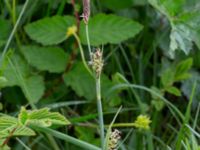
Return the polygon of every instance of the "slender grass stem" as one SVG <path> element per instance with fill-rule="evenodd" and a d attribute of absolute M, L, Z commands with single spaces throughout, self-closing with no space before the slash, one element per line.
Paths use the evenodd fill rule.
<path fill-rule="evenodd" d="M 26 1 L 23 7 L 21 12 L 20 13 L 15 25 L 14 26 L 14 27 L 10 35 L 4 48 L 2 54 L 0 61 L 0 68 L 2 65 L 2 63 L 4 59 L 4 57 L 7 51 L 9 46 L 16 31 L 18 26 L 25 11 L 29 2 L 29 0 L 26 0 Z"/>
<path fill-rule="evenodd" d="M 90 57 L 90 61 L 91 59 L 92 53 L 90 43 L 89 35 L 88 24 L 85 25 L 86 31 L 86 36 L 88 48 L 89 53 Z"/>
<path fill-rule="evenodd" d="M 4 0 L 5 5 L 7 8 L 10 14 L 12 14 L 12 9 L 10 5 L 8 0 Z"/>
<path fill-rule="evenodd" d="M 171 113 L 175 116 L 173 117 L 176 117 L 176 114 L 177 114 L 180 119 L 184 121 L 184 116 L 179 109 L 170 102 L 165 98 L 159 94 L 152 90 L 146 87 L 140 85 L 134 84 L 119 84 L 115 86 L 110 89 L 107 94 L 111 94 L 112 91 L 113 93 L 113 91 L 118 89 L 127 87 L 139 89 L 146 91 L 156 96 L 164 101 L 168 107 L 168 108 L 172 108 L 170 109 Z M 173 112 L 173 111 L 177 113 L 175 114 Z"/>
<path fill-rule="evenodd" d="M 16 0 L 13 0 L 12 5 L 12 15 L 11 13 L 13 25 L 17 24 L 16 23 Z M 19 48 L 21 44 L 20 43 L 19 37 L 17 32 L 16 31 L 15 36 L 16 42 L 18 46 Z"/>
<path fill-rule="evenodd" d="M 85 67 L 89 73 L 93 76 L 92 72 L 91 71 L 88 66 L 87 62 L 86 62 L 83 50 L 80 40 L 77 34 L 74 34 L 74 36 L 77 41 L 80 51 L 82 60 Z"/>
<path fill-rule="evenodd" d="M 18 138 L 15 139 L 27 150 L 31 150 L 25 143 Z"/>
<path fill-rule="evenodd" d="M 100 131 L 101 145 L 102 149 L 104 146 L 104 127 L 103 112 L 102 108 L 101 95 L 101 88 L 100 77 L 99 77 L 97 78 L 96 79 L 96 87 L 97 101 L 97 105 L 98 115 L 100 127 Z"/>
<path fill-rule="evenodd" d="M 62 133 L 49 128 L 40 127 L 36 126 L 33 126 L 33 128 L 39 131 L 50 134 L 60 139 L 62 139 L 77 146 L 78 146 L 87 150 L 101 150 L 100 148 L 93 145 L 77 139 L 68 135 Z"/>

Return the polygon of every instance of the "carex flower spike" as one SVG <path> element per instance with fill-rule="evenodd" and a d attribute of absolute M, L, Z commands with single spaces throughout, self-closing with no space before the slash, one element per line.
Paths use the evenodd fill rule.
<path fill-rule="evenodd" d="M 118 143 L 121 138 L 121 132 L 119 130 L 115 129 L 113 129 L 115 130 L 111 132 L 109 139 L 108 146 L 108 150 L 117 150 Z"/>
<path fill-rule="evenodd" d="M 102 52 L 98 47 L 95 52 L 91 54 L 91 61 L 89 63 L 92 67 L 92 68 L 95 73 L 97 78 L 99 78 L 103 68 L 104 62 L 102 56 L 103 58 L 103 53 Z"/>
<path fill-rule="evenodd" d="M 83 17 L 84 23 L 87 24 L 88 24 L 89 19 L 90 15 L 90 0 L 82 0 L 83 2 L 83 14 L 80 16 Z"/>

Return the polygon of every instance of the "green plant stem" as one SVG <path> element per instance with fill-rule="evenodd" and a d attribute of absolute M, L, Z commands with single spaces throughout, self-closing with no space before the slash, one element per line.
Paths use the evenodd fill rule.
<path fill-rule="evenodd" d="M 15 25 L 16 21 L 16 0 L 13 0 L 12 7 L 12 15 L 11 13 L 13 25 Z M 18 46 L 19 48 L 21 44 L 19 38 L 17 31 L 15 34 L 15 38 Z"/>
<path fill-rule="evenodd" d="M 89 53 L 90 57 L 90 61 L 91 59 L 92 53 L 90 45 L 89 32 L 88 28 L 88 24 L 85 25 L 86 31 L 86 36 L 88 48 Z"/>
<path fill-rule="evenodd" d="M 6 44 L 3 50 L 2 55 L 0 61 L 0 68 L 2 65 L 2 63 L 4 59 L 4 57 L 7 51 L 9 46 L 16 31 L 20 21 L 21 21 L 21 19 L 26 9 L 29 2 L 29 0 L 26 0 L 26 1 L 23 7 L 21 12 L 20 13 L 15 25 L 14 26 L 13 30 L 12 30 L 11 34 L 10 34 Z"/>
<path fill-rule="evenodd" d="M 197 84 L 196 80 L 193 85 L 192 92 L 190 96 L 189 102 L 187 108 L 187 109 L 185 113 L 185 117 L 183 123 L 179 132 L 178 135 L 176 146 L 176 150 L 181 150 L 182 146 L 182 144 L 181 146 L 183 140 L 185 137 L 185 129 L 184 131 L 185 124 L 188 124 L 191 114 L 191 108 L 195 92 Z"/>
<path fill-rule="evenodd" d="M 46 135 L 50 143 L 54 149 L 55 150 L 60 150 L 60 149 L 57 144 L 54 138 L 48 133 L 46 133 Z"/>
<path fill-rule="evenodd" d="M 104 137 L 105 139 L 104 132 L 104 125 L 103 112 L 101 98 L 101 83 L 100 76 L 98 77 L 96 77 L 96 88 L 97 104 L 98 117 L 99 119 L 100 131 L 101 147 L 103 150 L 104 146 Z M 90 57 L 90 60 L 92 60 L 92 53 L 90 45 L 89 33 L 88 24 L 85 25 L 86 30 L 86 34 L 88 49 Z"/>
<path fill-rule="evenodd" d="M 4 0 L 4 2 L 10 14 L 12 14 L 12 9 L 10 5 L 8 0 Z"/>
<path fill-rule="evenodd" d="M 101 88 L 100 77 L 97 77 L 96 80 L 96 89 L 97 101 L 97 105 L 98 115 L 100 127 L 100 132 L 101 144 L 102 150 L 104 146 L 104 127 L 103 112 L 102 108 L 101 95 Z"/>
<path fill-rule="evenodd" d="M 141 100 L 137 92 L 132 88 L 131 89 L 132 94 L 133 93 L 138 104 L 140 108 L 142 114 L 146 113 L 145 112 L 142 101 Z M 128 80 L 126 78 L 120 74 L 119 75 L 120 77 L 125 83 L 130 84 Z"/>
<path fill-rule="evenodd" d="M 94 76 L 93 75 L 87 64 L 87 62 L 86 62 L 83 50 L 80 40 L 77 34 L 73 34 L 75 38 L 77 41 L 80 51 L 82 60 L 85 67 L 90 74 L 90 75 Z"/>
<path fill-rule="evenodd" d="M 68 135 L 62 133 L 49 128 L 39 127 L 33 126 L 33 128 L 37 130 L 45 133 L 50 134 L 58 138 L 66 141 L 80 147 L 85 149 L 88 150 L 101 150 L 100 148 L 93 145 L 77 139 Z"/>

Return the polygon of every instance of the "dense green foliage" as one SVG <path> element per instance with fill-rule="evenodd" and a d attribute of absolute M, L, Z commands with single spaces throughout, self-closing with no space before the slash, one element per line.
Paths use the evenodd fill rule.
<path fill-rule="evenodd" d="M 11 149 L 15 150 L 32 149 L 78 150 L 83 149 L 100 150 L 101 143 L 99 125 L 102 126 L 98 119 L 97 107 L 98 89 L 96 93 L 95 85 L 98 82 L 93 75 L 91 64 L 91 57 L 88 48 L 88 42 L 92 48 L 92 55 L 96 48 L 102 49 L 104 64 L 101 76 L 101 99 L 103 110 L 105 133 L 105 149 L 110 146 L 109 139 L 112 129 L 118 129 L 122 134 L 116 149 L 126 150 L 200 150 L 200 98 L 199 94 L 200 90 L 200 4 L 199 0 L 91 0 L 91 14 L 88 25 L 89 42 L 87 38 L 87 28 L 81 16 L 83 9 L 82 0 L 0 0 L 0 149 L 6 150 Z M 73 26 L 77 26 L 77 33 L 68 34 L 69 29 Z"/>

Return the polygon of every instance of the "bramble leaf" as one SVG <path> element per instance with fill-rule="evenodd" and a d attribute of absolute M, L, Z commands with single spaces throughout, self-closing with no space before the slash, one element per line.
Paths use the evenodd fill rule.
<path fill-rule="evenodd" d="M 25 26 L 25 30 L 26 32 L 30 37 L 30 38 L 44 45 L 51 45 L 58 44 L 62 42 L 68 38 L 66 36 L 67 28 L 70 26 L 76 23 L 73 17 L 67 16 L 61 17 L 63 16 L 54 16 L 50 18 L 45 18 L 31 23 Z"/>
<path fill-rule="evenodd" d="M 19 122 L 25 125 L 32 125 L 39 126 L 48 127 L 54 124 L 55 125 L 67 125 L 71 123 L 65 118 L 65 117 L 60 114 L 56 112 L 50 112 L 48 108 L 44 108 L 36 110 L 31 111 L 27 111 L 24 107 L 22 107 L 18 119 L 19 117 Z"/>
<path fill-rule="evenodd" d="M 175 80 L 177 81 L 186 79 L 190 77 L 191 76 L 188 72 L 190 68 L 191 68 L 193 63 L 193 59 L 191 58 L 189 58 L 185 60 L 180 62 L 176 67 L 175 76 Z"/>
<path fill-rule="evenodd" d="M 25 57 L 29 64 L 35 67 L 40 70 L 45 71 L 53 72 L 54 73 L 58 73 L 64 71 L 67 63 L 67 59 L 68 57 L 66 53 L 61 48 L 55 47 L 48 47 L 30 46 L 26 46 L 22 47 L 21 51 Z"/>
<path fill-rule="evenodd" d="M 189 54 L 190 50 L 192 49 L 193 43 L 194 41 L 198 47 L 200 47 L 199 43 L 200 39 L 199 33 L 200 30 L 199 25 L 200 21 L 199 12 L 200 14 L 199 8 L 195 6 L 195 3 L 191 10 L 191 8 L 187 6 L 188 1 L 182 0 L 175 0 L 177 1 L 171 0 L 149 0 L 149 3 L 154 7 L 160 12 L 165 15 L 170 23 L 171 27 L 170 39 L 170 43 L 169 47 L 170 49 L 169 53 L 173 58 L 174 56 L 174 51 L 178 49 L 182 50 L 185 54 Z"/>
<path fill-rule="evenodd" d="M 31 136 L 35 135 L 35 132 L 31 129 L 23 125 L 18 124 L 18 120 L 16 118 L 8 116 L 4 116 L 0 117 L 0 138 L 5 138 L 11 136 Z"/>
<path fill-rule="evenodd" d="M 36 103 L 42 96 L 45 88 L 44 86 L 43 77 L 39 75 L 31 75 L 31 71 L 30 68 L 23 58 L 16 54 L 6 58 L 4 63 L 7 64 L 4 66 L 6 67 L 2 69 L 3 75 L 7 80 L 7 81 L 4 85 L 4 87 L 13 86 L 19 86 L 22 90 L 27 99 L 33 103 Z"/>
<path fill-rule="evenodd" d="M 142 30 L 142 25 L 132 20 L 127 18 L 121 17 L 114 15 L 99 14 L 90 19 L 89 26 L 89 33 L 90 41 L 92 46 L 96 46 L 109 43 L 116 44 L 133 37 L 137 34 Z M 80 30 L 80 35 L 81 41 L 83 44 L 87 44 L 87 42 L 85 30 L 85 25 L 82 21 L 81 23 Z"/>
<path fill-rule="evenodd" d="M 176 96 L 181 96 L 181 91 L 177 88 L 173 86 L 171 86 L 167 88 L 166 89 L 167 92 Z"/>

